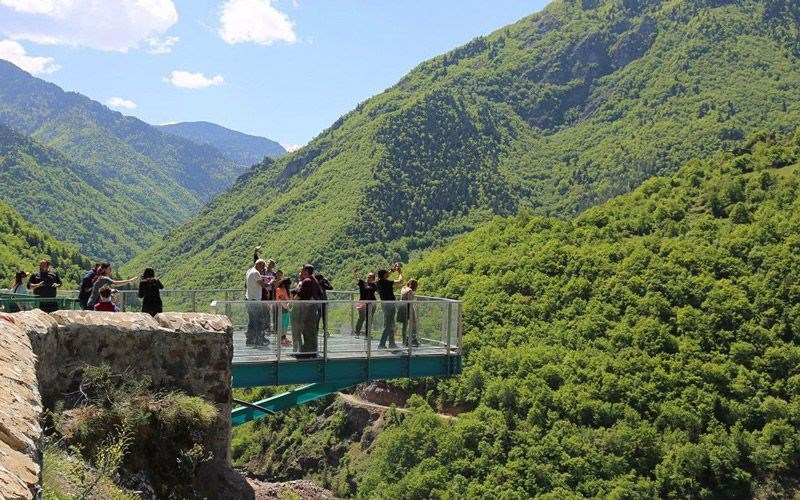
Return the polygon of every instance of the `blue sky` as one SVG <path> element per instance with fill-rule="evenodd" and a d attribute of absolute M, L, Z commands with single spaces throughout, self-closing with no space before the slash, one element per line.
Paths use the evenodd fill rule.
<path fill-rule="evenodd" d="M 398 0 L 103 0 L 0 0 L 0 58 L 11 60 L 37 76 L 155 124 L 179 121 L 211 121 L 236 130 L 271 138 L 287 145 L 303 145 L 358 103 L 384 90 L 421 62 L 543 9 L 548 0 Z"/>

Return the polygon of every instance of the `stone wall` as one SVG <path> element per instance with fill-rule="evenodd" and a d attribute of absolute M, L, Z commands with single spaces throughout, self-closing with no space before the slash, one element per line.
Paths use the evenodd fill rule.
<path fill-rule="evenodd" d="M 151 378 L 155 387 L 180 389 L 190 395 L 202 397 L 216 405 L 220 415 L 213 431 L 204 445 L 214 453 L 215 460 L 230 462 L 231 364 L 233 351 L 232 326 L 227 317 L 200 313 L 163 313 L 154 318 L 144 313 L 123 313 L 105 314 L 83 311 L 57 311 L 48 315 L 37 310 L 18 314 L 20 320 L 28 329 L 34 352 L 38 355 L 37 373 L 42 399 L 46 405 L 77 392 L 84 365 L 108 364 L 115 373 L 129 373 L 133 376 L 147 375 Z"/>
<path fill-rule="evenodd" d="M 41 432 L 39 421 L 42 410 L 41 401 L 37 386 L 35 367 L 36 358 L 25 330 L 4 320 L 0 320 L 0 498 L 33 498 L 38 487 L 40 472 L 40 454 L 38 448 Z"/>
<path fill-rule="evenodd" d="M 42 407 L 76 394 L 85 365 L 108 364 L 115 373 L 128 373 L 132 376 L 149 376 L 156 388 L 177 389 L 213 402 L 219 411 L 219 418 L 203 445 L 215 456 L 207 477 L 203 478 L 208 484 L 198 485 L 203 491 L 212 492 L 225 487 L 230 462 L 231 412 L 231 364 L 233 352 L 232 325 L 225 316 L 196 313 L 163 313 L 154 318 L 144 313 L 124 313 L 104 314 L 82 311 L 58 311 L 50 314 L 35 310 L 15 314 L 15 326 L 0 320 L 0 374 L 3 385 L 0 390 L 0 488 L 7 482 L 6 476 L 20 478 L 20 489 L 37 484 L 39 472 L 37 445 L 41 432 L 38 422 Z M 16 469 L 8 469 L 11 450 L 21 457 L 14 462 Z M 5 490 L 0 490 L 0 498 L 15 498 L 17 494 L 5 494 Z M 9 416 L 6 409 L 13 409 Z"/>

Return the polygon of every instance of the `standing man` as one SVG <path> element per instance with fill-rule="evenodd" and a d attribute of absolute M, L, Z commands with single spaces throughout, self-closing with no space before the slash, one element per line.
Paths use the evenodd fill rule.
<path fill-rule="evenodd" d="M 302 352 L 310 353 L 307 357 L 316 357 L 318 348 L 318 315 L 320 308 L 315 304 L 297 304 L 301 307 L 300 318 L 303 339 Z M 322 293 L 318 283 L 314 276 L 314 266 L 307 264 L 301 268 L 300 276 L 301 280 L 300 282 L 297 296 L 300 301 L 304 301 L 321 300 Z"/>
<path fill-rule="evenodd" d="M 381 305 L 384 318 L 384 329 L 378 347 L 380 349 L 387 349 L 386 341 L 390 341 L 388 347 L 392 349 L 396 349 L 395 336 L 395 328 L 396 298 L 394 294 L 394 288 L 402 286 L 403 282 L 403 278 L 398 265 L 394 264 L 391 271 L 384 269 L 379 270 L 377 274 L 379 280 L 376 282 L 378 294 L 381 300 Z M 394 280 L 390 279 L 391 274 L 398 270 L 398 278 Z"/>
<path fill-rule="evenodd" d="M 55 298 L 57 294 L 57 288 L 61 286 L 62 282 L 57 272 L 50 270 L 48 260 L 42 259 L 39 263 L 39 271 L 31 275 L 27 287 L 32 290 L 34 295 L 44 298 Z M 52 312 L 58 310 L 58 305 L 56 301 L 41 301 L 39 307 L 44 312 Z"/>
<path fill-rule="evenodd" d="M 355 336 L 359 336 L 361 332 L 361 328 L 365 325 L 365 335 L 367 339 L 371 339 L 372 320 L 374 313 L 377 288 L 375 281 L 375 273 L 371 272 L 367 273 L 366 281 L 357 276 L 357 270 L 353 270 L 359 290 L 359 302 L 356 306 L 359 315 L 355 327 Z"/>
<path fill-rule="evenodd" d="M 79 302 L 83 310 L 89 310 L 88 303 L 92 293 L 95 278 L 99 276 L 99 270 L 102 263 L 96 262 L 92 268 L 82 277 L 80 284 L 80 289 L 78 297 Z"/>
<path fill-rule="evenodd" d="M 262 273 L 266 266 L 266 262 L 261 259 L 257 259 L 254 265 L 246 272 L 245 283 L 246 289 L 245 296 L 248 315 L 248 326 L 246 334 L 246 345 L 265 345 L 269 341 L 263 336 L 264 326 L 264 315 L 262 310 L 264 306 L 261 302 L 262 294 L 265 285 L 262 277 Z"/>

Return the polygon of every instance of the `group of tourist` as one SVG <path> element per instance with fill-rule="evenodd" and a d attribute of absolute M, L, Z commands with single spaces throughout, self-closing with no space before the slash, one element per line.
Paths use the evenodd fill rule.
<path fill-rule="evenodd" d="M 276 331 L 283 345 L 292 345 L 295 352 L 309 353 L 310 356 L 317 352 L 317 338 L 320 322 L 326 331 L 326 311 L 324 305 L 308 304 L 295 304 L 294 301 L 327 300 L 326 291 L 333 288 L 324 276 L 314 272 L 314 267 L 309 264 L 302 267 L 297 277 L 297 282 L 293 287 L 291 278 L 279 269 L 275 269 L 275 262 L 272 258 L 266 260 L 259 258 L 260 247 L 256 247 L 253 256 L 254 264 L 245 274 L 245 299 L 247 303 L 248 323 L 246 334 L 246 345 L 253 346 L 268 345 L 267 333 Z M 273 308 L 261 301 L 276 301 Z M 292 341 L 286 337 L 291 324 Z"/>
<path fill-rule="evenodd" d="M 252 346 L 268 345 L 267 334 L 275 332 L 283 345 L 292 345 L 294 353 L 306 357 L 315 357 L 318 351 L 318 336 L 321 323 L 323 332 L 327 332 L 327 292 L 333 288 L 323 275 L 316 273 L 313 265 L 307 264 L 300 268 L 295 284 L 281 269 L 276 269 L 274 259 L 259 259 L 260 247 L 256 247 L 253 258 L 255 263 L 245 273 L 245 296 L 248 318 L 246 345 Z M 375 273 L 369 272 L 364 280 L 358 274 L 358 269 L 354 270 L 354 278 L 359 290 L 359 300 L 356 305 L 358 316 L 354 331 L 355 337 L 363 335 L 370 340 L 378 294 L 384 323 L 378 349 L 398 349 L 395 339 L 396 322 L 402 324 L 402 342 L 404 346 L 419 347 L 417 311 L 413 301 L 418 282 L 414 278 L 404 282 L 401 265 L 397 262 L 389 269 L 380 269 Z M 395 288 L 401 288 L 399 304 L 395 295 Z M 287 332 L 291 324 L 291 341 L 287 339 Z M 266 304 L 262 301 L 275 301 Z"/>
<path fill-rule="evenodd" d="M 115 280 L 111 278 L 113 268 L 109 262 L 97 262 L 81 279 L 78 299 L 82 309 L 106 312 L 119 312 L 119 307 L 112 301 L 112 295 L 117 292 L 116 287 L 132 284 L 138 279 L 139 283 L 138 295 L 142 300 L 141 311 L 154 316 L 163 311 L 163 305 L 160 295 L 160 290 L 164 288 L 162 283 L 155 275 L 154 268 L 146 268 L 140 277 L 134 276 L 126 280 Z"/>
<path fill-rule="evenodd" d="M 419 346 L 417 331 L 417 311 L 412 303 L 417 286 L 417 279 L 410 279 L 404 284 L 400 263 L 395 263 L 390 270 L 382 269 L 376 273 L 369 272 L 364 280 L 358 276 L 358 269 L 354 270 L 355 280 L 359 290 L 359 302 L 356 307 L 358 312 L 358 318 L 355 328 L 355 335 L 360 337 L 362 326 L 366 327 L 365 334 L 368 338 L 372 338 L 370 334 L 376 301 L 376 293 L 380 300 L 384 323 L 383 329 L 378 348 L 387 348 L 394 349 L 398 347 L 395 342 L 395 321 L 402 324 L 402 344 L 407 347 L 409 340 L 414 347 Z M 401 303 L 397 304 L 394 289 L 402 286 L 400 297 Z M 391 278 L 396 271 L 397 278 Z"/>
<path fill-rule="evenodd" d="M 248 317 L 246 346 L 259 346 L 268 344 L 267 333 L 276 333 L 282 345 L 292 346 L 294 352 L 315 356 L 318 350 L 318 336 L 321 324 L 323 332 L 327 332 L 327 291 L 334 289 L 321 273 L 315 273 L 314 265 L 308 264 L 301 267 L 295 283 L 279 269 L 273 259 L 264 260 L 259 257 L 260 247 L 256 247 L 253 256 L 254 265 L 245 274 L 245 295 Z M 378 349 L 398 349 L 395 339 L 396 322 L 402 324 L 402 342 L 404 346 L 419 347 L 417 312 L 413 298 L 418 285 L 415 279 L 403 280 L 401 264 L 396 263 L 390 268 L 367 273 L 365 280 L 354 269 L 354 278 L 359 290 L 359 300 L 356 305 L 358 317 L 353 334 L 370 339 L 376 304 L 380 303 L 383 316 L 383 327 Z M 135 276 L 125 280 L 113 280 L 111 263 L 98 261 L 80 280 L 78 300 L 82 309 L 104 312 L 116 312 L 120 310 L 111 297 L 118 291 L 114 288 L 139 281 L 138 295 L 142 300 L 141 310 L 154 316 L 164 310 L 159 291 L 164 287 L 152 268 L 146 268 L 140 277 Z M 39 271 L 30 275 L 22 270 L 16 273 L 11 292 L 23 296 L 29 289 L 38 298 L 55 298 L 62 282 L 58 273 L 50 268 L 49 260 L 43 259 L 39 263 Z M 42 300 L 37 306 L 45 312 L 51 312 L 59 308 L 57 302 Z M 399 304 L 395 293 L 396 288 L 401 288 Z M 290 329 L 292 340 L 286 337 Z"/>
<path fill-rule="evenodd" d="M 112 272 L 112 265 L 107 262 L 97 262 L 81 279 L 79 285 L 78 301 L 82 310 L 91 310 L 103 312 L 118 312 L 120 308 L 112 301 L 112 295 L 117 292 L 116 287 L 130 284 L 136 281 L 137 276 L 126 280 L 115 280 L 111 278 Z M 56 298 L 58 289 L 63 285 L 58 273 L 50 268 L 50 262 L 43 258 L 39 263 L 39 271 L 31 274 L 26 285 L 23 280 L 29 275 L 23 269 L 17 272 L 10 292 L 17 295 L 26 295 L 30 289 L 34 296 L 44 299 Z M 139 296 L 142 300 L 142 311 L 154 316 L 163 310 L 160 292 L 163 286 L 152 268 L 146 268 L 139 280 Z M 37 307 L 46 312 L 52 312 L 58 309 L 57 301 L 40 300 Z M 10 312 L 18 312 L 20 308 L 18 304 L 12 303 Z"/>

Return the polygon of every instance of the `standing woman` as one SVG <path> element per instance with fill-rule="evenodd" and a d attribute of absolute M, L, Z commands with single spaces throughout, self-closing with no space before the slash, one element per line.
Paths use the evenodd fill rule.
<path fill-rule="evenodd" d="M 114 287 L 121 286 L 132 283 L 136 280 L 135 276 L 127 280 L 116 281 L 111 278 L 112 268 L 110 263 L 105 262 L 100 265 L 97 276 L 92 289 L 91 296 L 88 303 L 88 306 L 91 310 L 98 301 L 99 303 L 99 290 L 104 286 Z"/>
<path fill-rule="evenodd" d="M 164 288 L 159 279 L 155 277 L 155 273 L 153 268 L 146 268 L 143 273 L 140 279 L 138 295 L 142 300 L 142 312 L 148 313 L 152 316 L 163 312 L 163 306 L 159 291 Z"/>
<path fill-rule="evenodd" d="M 397 313 L 397 321 L 402 324 L 402 333 L 403 345 L 408 346 L 409 339 L 414 348 L 419 346 L 418 335 L 418 327 L 416 306 L 412 303 L 415 299 L 414 294 L 417 288 L 417 279 L 409 279 L 406 285 L 401 290 L 400 303 Z M 410 326 L 410 340 L 408 332 Z"/>
<path fill-rule="evenodd" d="M 21 270 L 16 273 L 14 282 L 11 289 L 11 293 L 18 295 L 28 295 L 26 284 L 22 282 L 27 275 L 27 273 Z M 20 304 L 16 302 L 12 302 L 10 305 L 10 312 L 19 312 L 21 308 Z"/>
<path fill-rule="evenodd" d="M 11 293 L 21 295 L 28 295 L 26 284 L 22 282 L 27 275 L 27 273 L 21 270 L 16 273 L 14 283 L 11 289 Z"/>

